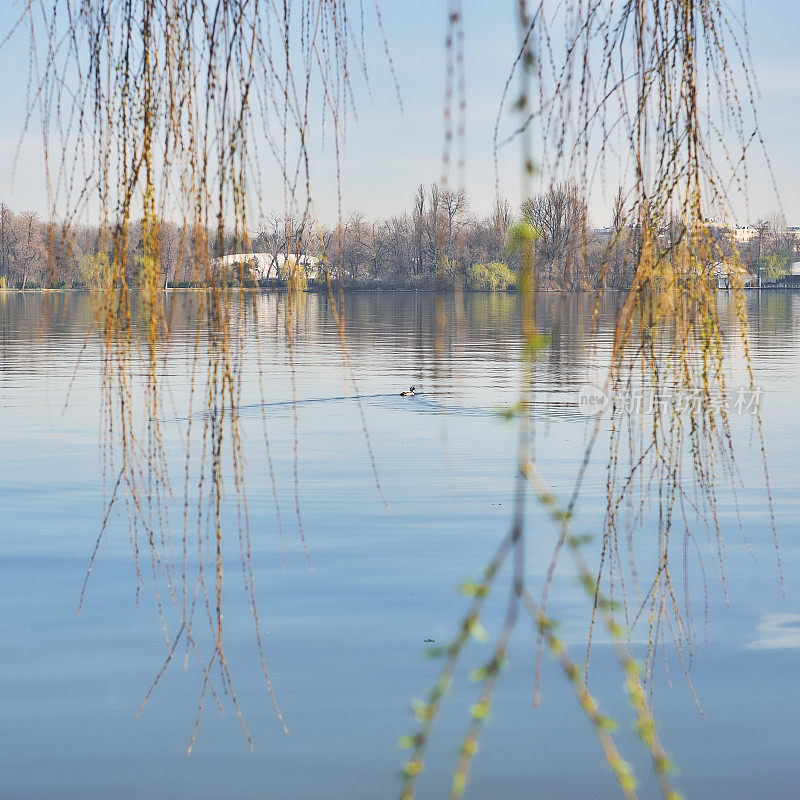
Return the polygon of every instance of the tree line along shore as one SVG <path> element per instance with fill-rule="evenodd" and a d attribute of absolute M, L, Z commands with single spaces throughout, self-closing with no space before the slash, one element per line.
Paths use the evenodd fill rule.
<path fill-rule="evenodd" d="M 302 289 L 326 288 L 328 279 L 348 289 L 408 289 L 427 290 L 458 287 L 474 291 L 501 291 L 514 289 L 520 256 L 508 244 L 507 230 L 521 219 L 536 232 L 536 278 L 540 289 L 628 289 L 636 261 L 637 227 L 626 222 L 624 192 L 618 189 L 608 226 L 595 227 L 589 217 L 586 200 L 577 185 L 565 181 L 525 200 L 518 209 L 499 198 L 488 216 L 474 213 L 467 194 L 436 185 L 418 187 L 410 210 L 387 218 L 372 219 L 355 211 L 333 226 L 318 226 L 297 215 L 273 215 L 263 218 L 248 237 L 165 220 L 158 222 L 158 247 L 155 255 L 145 252 L 142 222 L 130 224 L 124 235 L 108 226 L 47 222 L 34 212 L 16 213 L 0 203 L 0 289 L 97 289 L 109 280 L 109 265 L 115 257 L 124 261 L 126 278 L 133 286 L 146 258 L 156 258 L 164 288 L 193 288 L 224 278 L 230 285 L 251 288 L 282 288 L 290 281 Z M 767 282 L 790 274 L 792 264 L 800 258 L 800 231 L 788 227 L 777 212 L 744 229 L 717 225 L 718 259 L 737 259 L 743 269 Z M 659 242 L 666 252 L 677 246 L 683 234 L 678 221 L 669 218 L 658 222 Z"/>

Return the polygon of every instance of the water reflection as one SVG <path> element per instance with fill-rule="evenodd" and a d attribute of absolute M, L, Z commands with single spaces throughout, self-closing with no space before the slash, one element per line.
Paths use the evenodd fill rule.
<path fill-rule="evenodd" d="M 377 463 L 392 512 L 386 513 L 374 489 L 355 398 L 344 377 L 338 330 L 325 295 L 309 295 L 290 315 L 284 295 L 248 295 L 238 309 L 242 334 L 242 424 L 257 592 L 271 674 L 292 736 L 284 738 L 264 695 L 244 597 L 236 591 L 238 542 L 233 541 L 225 619 L 230 661 L 257 747 L 250 755 L 230 716 L 205 715 L 193 759 L 183 756 L 203 678 L 194 664 L 170 671 L 137 724 L 133 716 L 165 653 L 154 598 L 142 591 L 138 611 L 126 520 L 116 517 L 92 578 L 83 615 L 75 618 L 77 595 L 103 511 L 97 448 L 99 349 L 88 332 L 94 314 L 88 294 L 19 295 L 0 294 L 0 401 L 5 419 L 0 443 L 4 529 L 0 539 L 0 630 L 4 653 L 0 713 L 0 764 L 7 796 L 37 798 L 130 796 L 323 798 L 393 796 L 401 757 L 394 743 L 409 727 L 408 702 L 429 686 L 436 667 L 421 656 L 427 638 L 446 642 L 463 605 L 451 588 L 480 569 L 508 525 L 515 455 L 514 430 L 494 412 L 517 399 L 519 307 L 515 295 L 467 295 L 461 324 L 450 299 L 439 349 L 433 295 L 409 293 L 346 295 L 346 333 Z M 771 535 L 759 484 L 760 454 L 748 448 L 749 418 L 732 421 L 740 443 L 740 510 L 755 564 L 741 538 L 731 497 L 720 495 L 720 519 L 728 537 L 729 608 L 712 573 L 706 596 L 699 573 L 690 568 L 689 580 L 701 618 L 707 596 L 709 625 L 690 673 L 709 722 L 701 722 L 684 682 L 661 680 L 655 697 L 664 740 L 681 767 L 686 795 L 714 800 L 740 796 L 790 796 L 795 761 L 784 745 L 793 735 L 798 695 L 796 660 L 800 622 L 796 611 L 800 558 L 793 534 L 800 509 L 796 463 L 800 433 L 791 420 L 800 386 L 796 295 L 764 292 L 747 296 L 757 384 L 763 387 L 764 420 L 786 577 L 786 601 L 776 582 Z M 551 798 L 616 798 L 616 789 L 559 673 L 545 664 L 543 707 L 531 708 L 535 634 L 528 630 L 514 647 L 468 797 L 527 797 L 534 789 Z M 575 406 L 576 393 L 609 351 L 618 299 L 609 294 L 595 311 L 594 298 L 543 292 L 538 299 L 539 326 L 555 338 L 537 360 L 537 459 L 556 493 L 571 485 L 590 427 Z M 167 400 L 165 443 L 181 489 L 186 408 L 197 327 L 197 296 L 175 292 L 167 296 L 168 335 L 161 343 Z M 294 508 L 292 378 L 298 398 L 300 500 L 315 571 L 308 571 L 291 513 L 285 514 L 287 567 L 284 571 L 261 430 L 261 410 L 267 411 L 280 506 Z M 550 605 L 564 638 L 578 653 L 585 646 L 588 605 L 568 574 L 555 586 Z M 463 732 L 462 716 L 444 718 L 440 748 L 429 755 L 427 797 L 444 796 L 452 773 L 452 745 Z M 603 450 L 589 469 L 575 524 L 579 531 L 597 535 L 605 508 Z M 601 644 L 593 652 L 592 681 L 610 714 L 626 720 L 618 673 Z M 533 508 L 527 567 L 533 580 L 543 580 L 555 544 L 550 530 Z M 623 729 L 620 742 L 644 779 L 643 798 L 654 790 L 633 736 Z M 460 673 L 453 708 L 469 702 L 472 683 Z M 292 316 L 294 376 L 289 367 L 285 327 Z M 424 394 L 404 400 L 397 393 L 412 383 L 424 386 Z M 753 787 L 752 762 L 772 764 Z M 721 295 L 731 342 L 736 318 Z M 182 520 L 183 498 L 174 497 L 173 519 Z M 255 380 L 259 364 L 265 376 L 263 398 Z M 74 374 L 70 406 L 60 414 Z"/>
<path fill-rule="evenodd" d="M 757 630 L 762 637 L 747 645 L 751 649 L 773 650 L 777 649 L 796 648 L 800 647 L 800 614 L 786 613 L 764 615 L 758 625 Z"/>

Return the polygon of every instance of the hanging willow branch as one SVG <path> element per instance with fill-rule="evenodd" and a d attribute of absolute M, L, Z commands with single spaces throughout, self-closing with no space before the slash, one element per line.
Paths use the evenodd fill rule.
<path fill-rule="evenodd" d="M 95 301 L 95 329 L 102 346 L 102 415 L 104 471 L 109 487 L 106 511 L 81 594 L 82 605 L 90 574 L 113 512 L 122 506 L 127 514 L 139 585 L 147 568 L 151 574 L 167 647 L 166 669 L 181 644 L 199 662 L 204 679 L 197 721 L 217 672 L 248 736 L 224 652 L 223 512 L 227 481 L 237 509 L 243 584 L 253 618 L 262 668 L 278 719 L 283 722 L 269 679 L 256 607 L 238 414 L 245 312 L 257 313 L 256 299 L 244 294 L 243 266 L 231 271 L 223 258 L 227 243 L 237 252 L 249 249 L 248 216 L 261 205 L 260 175 L 266 160 L 276 167 L 281 180 L 266 199 L 272 204 L 281 197 L 286 218 L 298 218 L 300 232 L 314 224 L 309 136 L 328 122 L 328 136 L 338 157 L 352 100 L 351 62 L 355 55 L 366 71 L 364 6 L 354 0 L 307 0 L 279 3 L 254 0 L 55 0 L 27 4 L 19 24 L 30 31 L 29 123 L 40 117 L 53 215 L 67 226 L 82 213 L 100 215 Z M 180 261 L 191 262 L 198 306 L 185 464 L 183 533 L 176 557 L 171 532 L 168 501 L 172 493 L 162 433 L 162 340 L 170 334 L 159 254 L 161 223 L 168 219 L 181 221 Z M 291 359 L 295 296 L 290 292 L 286 335 Z M 346 379 L 359 395 L 345 346 L 343 320 L 340 324 Z M 303 537 L 295 428 L 295 507 Z M 300 265 L 292 264 L 287 277 L 291 291 L 301 284 Z M 271 458 L 266 450 L 277 514 L 281 518 Z M 209 635 L 198 640 L 197 619 L 206 617 Z M 177 614 L 177 635 L 169 636 L 169 614 Z M 284 251 L 293 251 L 293 232 L 287 227 Z M 213 554 L 211 575 L 204 566 L 205 550 Z M 192 405 L 201 410 L 199 432 Z M 194 514 L 189 498 L 197 487 Z"/>
<path fill-rule="evenodd" d="M 520 276 L 524 373 L 521 400 L 507 412 L 521 425 L 516 519 L 479 583 L 466 586 L 473 599 L 454 640 L 440 651 L 446 662 L 426 701 L 417 704 L 418 731 L 401 742 L 413 750 L 403 774 L 402 800 L 413 798 L 430 735 L 468 639 L 480 632 L 480 610 L 510 555 L 514 554 L 507 613 L 490 660 L 476 672 L 481 688 L 455 769 L 451 797 L 461 797 L 500 670 L 507 657 L 520 605 L 529 613 L 543 643 L 579 690 L 578 697 L 625 798 L 636 796 L 632 773 L 622 762 L 590 693 L 588 670 L 593 629 L 598 615 L 613 641 L 637 719 L 637 730 L 649 752 L 663 798 L 677 798 L 670 779 L 671 765 L 657 738 L 651 707 L 655 656 L 669 635 L 685 674 L 694 636 L 688 574 L 689 552 L 695 550 L 706 582 L 697 531 L 707 531 L 724 579 L 725 534 L 716 510 L 722 481 L 736 498 L 735 454 L 730 414 L 724 402 L 730 345 L 723 340 L 714 269 L 722 268 L 733 291 L 737 335 L 747 367 L 750 393 L 758 397 L 749 360 L 742 265 L 732 239 L 733 208 L 746 194 L 749 151 L 764 144 L 755 117 L 754 81 L 747 56 L 746 21 L 717 0 L 578 0 L 556 4 L 516 0 L 520 44 L 505 87 L 495 129 L 495 160 L 500 147 L 518 139 L 522 147 L 521 172 L 526 196 L 535 172 L 541 172 L 545 185 L 571 179 L 584 199 L 600 189 L 610 171 L 619 177 L 613 232 L 602 263 L 597 314 L 606 280 L 615 270 L 627 286 L 618 310 L 604 388 L 610 400 L 611 431 L 607 475 L 607 502 L 599 563 L 589 568 L 569 525 L 601 426 L 596 419 L 568 504 L 559 506 L 529 456 L 530 411 L 537 373 L 528 360 L 548 342 L 535 325 L 536 287 L 540 280 L 536 220 L 523 202 L 523 222 L 512 231 L 512 242 L 533 247 Z M 584 677 L 554 635 L 546 609 L 549 588 L 564 548 L 571 554 L 592 605 Z M 556 541 L 540 604 L 532 599 L 522 558 L 527 534 L 523 513 L 522 475 L 531 480 L 537 498 L 557 526 Z M 580 254 L 556 263 L 564 289 L 582 288 L 587 266 L 588 213 L 583 202 L 572 231 Z M 648 635 L 642 671 L 634 659 L 630 631 L 646 610 Z M 500 138 L 501 112 L 518 84 L 515 107 L 521 121 L 507 138 Z M 655 571 L 642 585 L 633 550 L 655 555 Z M 761 423 L 756 405 L 754 416 L 762 453 L 767 506 L 775 531 Z M 619 528 L 623 502 L 637 509 L 627 532 Z M 653 398 L 652 407 L 631 410 L 630 396 Z M 625 574 L 636 584 L 633 600 Z M 613 598 L 622 594 L 621 612 Z M 684 570 L 673 568 L 676 555 Z"/>
<path fill-rule="evenodd" d="M 25 6 L 20 24 L 30 29 L 29 123 L 40 116 L 53 209 L 68 224 L 82 211 L 99 209 L 103 234 L 97 277 L 96 329 L 102 343 L 104 456 L 110 494 L 96 552 L 119 505 L 128 513 L 138 576 L 149 567 L 164 625 L 168 666 L 181 642 L 205 675 L 197 720 L 216 673 L 239 710 L 223 647 L 223 476 L 229 469 L 237 506 L 244 586 L 254 619 L 264 674 L 269 684 L 256 610 L 238 418 L 244 307 L 243 274 L 232 274 L 222 259 L 226 241 L 248 248 L 248 215 L 258 200 L 261 161 L 270 157 L 278 167 L 285 214 L 300 217 L 299 230 L 315 225 L 309 135 L 318 128 L 331 138 L 337 163 L 353 100 L 351 58 L 364 65 L 363 6 L 350 0 L 53 0 Z M 566 176 L 579 181 L 587 198 L 611 169 L 621 178 L 615 231 L 600 272 L 623 271 L 631 287 L 619 308 L 607 386 L 613 405 L 602 557 L 592 571 L 594 612 L 613 627 L 613 596 L 620 585 L 628 624 L 637 619 L 621 576 L 633 533 L 620 531 L 619 508 L 631 496 L 640 501 L 635 523 L 644 522 L 647 500 L 654 501 L 656 530 L 642 529 L 658 565 L 637 602 L 650 613 L 645 677 L 633 676 L 631 653 L 621 658 L 665 797 L 672 795 L 644 696 L 658 643 L 670 630 L 680 656 L 692 637 L 686 580 L 684 609 L 672 567 L 676 519 L 690 542 L 704 524 L 724 560 L 724 534 L 716 514 L 719 477 L 734 481 L 734 452 L 729 415 L 713 401 L 725 388 L 726 347 L 722 337 L 711 264 L 721 261 L 734 288 L 740 342 L 748 356 L 741 264 L 724 228 L 710 226 L 709 217 L 733 218 L 734 190 L 746 189 L 748 152 L 763 143 L 754 118 L 754 86 L 747 57 L 745 21 L 717 0 L 571 0 L 556 4 L 515 0 L 520 40 L 502 102 L 520 75 L 515 137 L 522 142 L 521 171 L 527 194 L 536 164 L 550 181 Z M 159 227 L 168 216 L 182 219 L 182 251 L 194 266 L 199 302 L 192 400 L 203 408 L 199 476 L 193 476 L 188 454 L 184 478 L 186 500 L 180 557 L 173 557 L 167 499 L 171 494 L 161 428 L 160 340 L 170 332 L 159 265 Z M 523 253 L 520 280 L 525 366 L 519 413 L 521 424 L 517 516 L 507 545 L 514 565 L 508 615 L 491 664 L 485 666 L 477 720 L 489 701 L 520 610 L 522 606 L 571 680 L 574 666 L 554 644 L 547 614 L 547 586 L 538 604 L 524 581 L 524 493 L 533 473 L 529 441 L 535 354 L 546 343 L 536 325 L 536 230 L 529 224 L 515 229 Z M 445 158 L 450 159 L 453 95 L 459 98 L 457 128 L 463 128 L 463 8 L 450 1 Z M 589 222 L 585 207 L 577 227 L 583 258 L 559 264 L 564 286 L 582 287 Z M 610 762 L 616 757 L 585 683 L 578 695 Z M 660 399 L 654 414 L 632 417 L 623 399 L 634 388 Z M 457 768 L 454 795 L 463 791 L 479 725 L 471 724 Z M 344 310 L 335 310 L 347 379 L 356 387 L 344 340 Z M 290 354 L 295 291 L 302 283 L 292 270 L 287 330 Z M 550 576 L 565 542 L 575 551 L 565 524 L 559 529 Z M 206 617 L 211 644 L 206 648 L 196 635 L 196 617 Z M 589 456 L 587 452 L 565 513 L 571 514 Z M 624 793 L 631 797 L 627 770 L 614 769 Z M 169 636 L 167 608 L 178 613 L 177 635 Z M 189 488 L 197 480 L 197 514 L 189 513 Z M 213 576 L 204 574 L 204 548 L 213 552 Z M 687 391 L 699 398 L 688 412 L 678 402 Z M 413 791 L 414 768 L 406 774 L 405 797 Z M 299 478 L 295 467 L 295 509 L 300 516 Z M 327 258 L 323 258 L 331 301 L 333 289 Z M 472 630 L 471 615 L 455 644 Z"/>
<path fill-rule="evenodd" d="M 545 182 L 571 178 L 585 198 L 602 190 L 611 174 L 619 179 L 613 231 L 602 263 L 598 309 L 606 280 L 628 273 L 626 293 L 619 307 L 610 362 L 597 364 L 609 373 L 604 389 L 610 399 L 612 433 L 608 460 L 607 509 L 598 577 L 609 579 L 610 589 L 649 612 L 651 645 L 647 660 L 650 672 L 658 640 L 669 631 L 680 655 L 691 645 L 692 615 L 685 571 L 673 569 L 675 547 L 680 564 L 686 551 L 700 550 L 697 534 L 706 529 L 724 579 L 725 538 L 716 509 L 721 484 L 736 494 L 736 475 L 727 386 L 728 353 L 738 344 L 743 353 L 752 398 L 758 395 L 750 366 L 743 287 L 746 275 L 731 235 L 735 207 L 747 207 L 747 168 L 753 150 L 760 150 L 771 173 L 757 121 L 755 82 L 748 56 L 746 18 L 718 0 L 632 0 L 608 3 L 577 0 L 557 5 L 521 2 L 522 42 L 504 92 L 504 107 L 515 75 L 530 70 L 535 76 L 536 91 L 523 91 L 516 104 L 523 121 L 506 140 L 500 136 L 500 114 L 495 129 L 496 150 L 512 138 L 534 136 L 542 143 L 535 156 L 523 157 L 529 172 L 538 160 Z M 575 227 L 579 255 L 560 264 L 564 288 L 579 286 L 587 265 L 588 214 L 584 203 Z M 732 288 L 737 342 L 724 342 L 715 284 L 720 271 Z M 657 570 L 640 588 L 633 550 L 655 551 Z M 753 415 L 762 452 L 768 513 L 774 519 L 758 406 Z M 639 508 L 627 530 L 620 530 L 620 510 L 631 503 Z M 634 533 L 639 527 L 647 543 L 634 548 Z M 631 595 L 624 573 L 636 587 Z M 635 608 L 626 619 L 637 619 Z"/>

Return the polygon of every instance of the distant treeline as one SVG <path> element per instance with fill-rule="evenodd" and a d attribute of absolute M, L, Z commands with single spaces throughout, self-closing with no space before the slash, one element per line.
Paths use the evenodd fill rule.
<path fill-rule="evenodd" d="M 535 263 L 540 288 L 628 288 L 637 259 L 637 229 L 626 222 L 624 192 L 618 190 L 609 224 L 599 229 L 591 224 L 583 194 L 575 183 L 560 183 L 527 200 L 517 210 L 504 200 L 497 200 L 490 216 L 474 214 L 465 192 L 420 185 L 409 210 L 388 218 L 370 219 L 358 211 L 350 214 L 337 225 L 320 229 L 306 219 L 276 215 L 263 219 L 248 237 L 165 220 L 158 224 L 158 263 L 165 287 L 190 287 L 221 278 L 220 270 L 227 269 L 229 283 L 279 287 L 290 277 L 286 269 L 258 277 L 245 266 L 233 269 L 219 266 L 215 260 L 229 253 L 290 253 L 314 258 L 299 259 L 303 287 L 325 286 L 327 272 L 333 282 L 349 288 L 450 288 L 459 285 L 468 290 L 506 290 L 514 287 L 520 256 L 507 246 L 508 227 L 523 218 L 538 231 Z M 145 257 L 141 223 L 131 225 L 125 234 L 97 226 L 50 223 L 31 212 L 15 213 L 0 204 L 0 288 L 97 288 L 107 281 L 113 259 L 122 255 L 127 276 L 133 286 Z M 737 244 L 739 256 L 747 269 L 764 277 L 781 276 L 800 255 L 798 236 L 775 215 L 752 226 L 757 232 L 750 241 Z M 666 220 L 659 228 L 665 249 L 680 238 L 679 224 Z M 722 259 L 734 252 L 729 235 L 721 229 L 718 237 Z"/>

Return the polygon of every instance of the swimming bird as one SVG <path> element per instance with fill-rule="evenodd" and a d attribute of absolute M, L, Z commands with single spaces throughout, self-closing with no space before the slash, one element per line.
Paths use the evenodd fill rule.
<path fill-rule="evenodd" d="M 416 394 L 416 390 L 415 386 L 411 386 L 409 390 L 401 392 L 400 396 L 404 397 L 417 395 Z"/>

